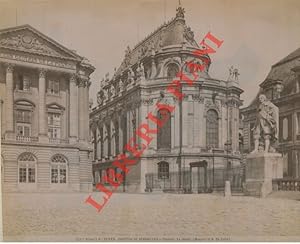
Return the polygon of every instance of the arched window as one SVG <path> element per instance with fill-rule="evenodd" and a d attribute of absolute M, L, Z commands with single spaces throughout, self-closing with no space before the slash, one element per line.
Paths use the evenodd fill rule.
<path fill-rule="evenodd" d="M 60 183 L 64 184 L 67 183 L 67 173 L 68 167 L 66 158 L 62 155 L 58 154 L 56 155 L 54 155 L 51 159 L 51 183 L 55 183 L 60 184 Z"/>
<path fill-rule="evenodd" d="M 157 142 L 157 149 L 160 150 L 170 150 L 171 148 L 171 114 L 169 110 L 165 109 L 160 109 L 157 116 L 159 119 L 165 121 L 164 125 L 160 128 L 161 127 L 156 128 L 158 129 Z"/>
<path fill-rule="evenodd" d="M 219 142 L 218 119 L 218 115 L 216 111 L 214 110 L 208 110 L 207 114 L 206 123 L 206 134 L 207 146 L 216 147 L 218 147 Z"/>
<path fill-rule="evenodd" d="M 25 152 L 20 155 L 18 159 L 19 177 L 19 183 L 35 183 L 36 181 L 36 159 L 32 153 Z"/>
<path fill-rule="evenodd" d="M 167 77 L 172 79 L 176 77 L 176 76 L 179 71 L 178 65 L 174 63 L 172 63 L 168 65 L 167 68 Z"/>
<path fill-rule="evenodd" d="M 161 179 L 168 179 L 169 177 L 169 163 L 162 161 L 163 162 L 159 162 L 158 165 L 158 178 Z"/>

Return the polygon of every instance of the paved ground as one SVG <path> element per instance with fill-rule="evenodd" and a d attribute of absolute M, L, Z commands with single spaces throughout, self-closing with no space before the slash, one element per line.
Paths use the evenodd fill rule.
<path fill-rule="evenodd" d="M 225 198 L 221 196 L 200 194 L 195 195 L 157 194 L 114 194 L 102 212 L 98 213 L 90 206 L 84 203 L 87 194 L 59 193 L 55 194 L 6 194 L 3 201 L 4 217 L 4 240 L 125 240 L 154 240 L 158 239 L 164 240 L 220 240 L 277 240 L 284 238 L 300 241 L 300 193 L 290 200 L 284 199 L 280 195 L 270 198 L 262 199 L 240 196 Z"/>

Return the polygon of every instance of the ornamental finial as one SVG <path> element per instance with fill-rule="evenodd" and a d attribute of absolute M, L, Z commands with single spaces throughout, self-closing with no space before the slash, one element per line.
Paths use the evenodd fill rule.
<path fill-rule="evenodd" d="M 179 0 L 179 4 L 177 8 L 176 9 L 176 17 L 179 18 L 184 18 L 185 9 L 181 6 L 181 1 Z"/>

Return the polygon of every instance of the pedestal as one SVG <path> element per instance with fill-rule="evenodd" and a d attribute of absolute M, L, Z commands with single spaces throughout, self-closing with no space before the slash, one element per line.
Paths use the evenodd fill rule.
<path fill-rule="evenodd" d="M 272 179 L 283 178 L 283 159 L 280 153 L 254 153 L 248 155 L 246 159 L 246 181 L 245 186 L 246 194 L 252 196 L 265 197 L 272 192 Z"/>

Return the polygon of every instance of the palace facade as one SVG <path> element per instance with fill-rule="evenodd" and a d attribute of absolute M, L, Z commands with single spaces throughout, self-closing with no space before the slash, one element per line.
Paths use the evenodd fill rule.
<path fill-rule="evenodd" d="M 242 109 L 241 112 L 243 119 L 244 128 L 243 129 L 243 137 L 245 154 L 251 152 L 254 148 L 254 142 L 252 129 L 255 123 L 257 106 L 258 106 L 258 96 L 262 93 L 277 106 L 279 107 L 279 140 L 276 146 L 276 149 L 283 154 L 284 162 L 284 177 L 293 178 L 300 178 L 300 64 L 299 66 L 300 49 L 298 49 L 293 52 L 272 66 L 271 70 L 264 81 L 260 85 L 260 90 L 256 97 L 248 107 Z"/>
<path fill-rule="evenodd" d="M 232 70 L 228 81 L 212 78 L 209 73 L 209 68 L 211 61 L 208 55 L 197 56 L 193 52 L 202 49 L 195 40 L 191 28 L 186 25 L 183 8 L 179 5 L 175 18 L 161 26 L 139 43 L 133 49 L 127 48 L 124 59 L 111 78 L 107 74 L 101 82 L 101 87 L 97 97 L 98 105 L 91 110 L 90 117 L 90 131 L 93 143 L 93 171 L 95 183 L 103 182 L 103 177 L 109 168 L 116 170 L 112 164 L 114 157 L 120 153 L 124 152 L 124 147 L 130 138 L 136 138 L 137 144 L 141 143 L 134 132 L 141 123 L 147 123 L 151 128 L 155 129 L 146 116 L 150 112 L 162 116 L 169 114 L 170 118 L 159 131 L 136 165 L 130 167 L 130 172 L 126 175 L 124 183 L 120 189 L 127 192 L 144 192 L 146 188 L 147 174 L 157 174 L 155 185 L 159 186 L 170 182 L 170 174 L 191 169 L 195 165 L 206 168 L 224 168 L 240 164 L 241 156 L 239 152 L 239 108 L 241 104 L 240 95 L 242 91 L 239 86 L 237 69 Z M 189 61 L 198 64 L 208 63 L 204 71 L 198 71 L 199 77 L 191 87 L 182 80 L 182 92 L 186 95 L 182 101 L 178 101 L 173 94 L 167 93 L 167 87 L 179 71 L 189 75 L 191 69 L 185 65 Z M 158 102 L 176 107 L 172 113 L 166 109 L 157 110 L 156 106 Z M 210 178 L 208 185 L 213 185 Z"/>
<path fill-rule="evenodd" d="M 89 88 L 90 84 L 89 77 L 95 68 L 84 58 L 41 33 L 29 25 L 24 25 L 0 30 L 0 87 L 1 109 L 1 170 L 3 190 L 18 192 L 28 191 L 32 192 L 41 191 L 90 191 L 92 186 L 92 164 L 89 157 L 91 150 L 89 143 Z"/>

